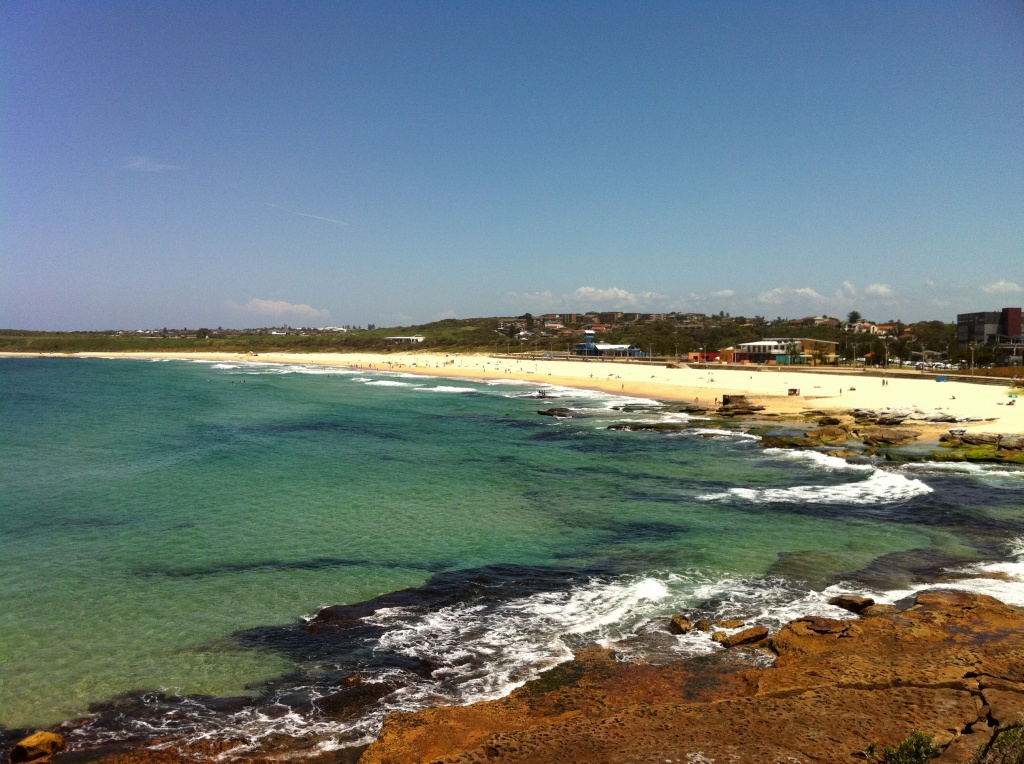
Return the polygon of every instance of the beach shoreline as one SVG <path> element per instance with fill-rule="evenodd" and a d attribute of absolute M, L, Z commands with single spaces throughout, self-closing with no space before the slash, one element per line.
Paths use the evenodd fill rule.
<path fill-rule="evenodd" d="M 951 381 L 936 382 L 898 372 L 883 377 L 853 373 L 797 371 L 783 367 L 751 370 L 633 362 L 593 360 L 587 361 L 495 355 L 424 352 L 368 353 L 277 353 L 259 354 L 187 352 L 87 352 L 72 354 L 50 353 L 0 353 L 0 357 L 100 358 L 323 365 L 447 378 L 491 381 L 501 379 L 600 391 L 627 397 L 683 402 L 711 410 L 717 407 L 724 395 L 745 395 L 753 403 L 764 407 L 763 414 L 777 419 L 801 418 L 811 411 L 838 412 L 854 409 L 912 409 L 978 420 L 953 424 L 913 423 L 927 439 L 934 439 L 952 427 L 969 431 L 1003 434 L 1024 434 L 1024 405 L 1011 405 L 1007 387 Z"/>

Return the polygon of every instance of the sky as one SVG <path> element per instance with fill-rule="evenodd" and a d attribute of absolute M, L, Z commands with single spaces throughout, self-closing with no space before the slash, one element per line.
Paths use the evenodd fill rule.
<path fill-rule="evenodd" d="M 720 312 L 770 318 L 859 313 L 876 321 L 955 320 L 955 314 L 1024 304 L 1024 4 L 1016 0 L 857 2 L 515 0 L 367 2 L 11 0 L 0 5 L 0 327 L 41 330 L 354 325 L 404 326 L 441 319 L 589 310 Z"/>

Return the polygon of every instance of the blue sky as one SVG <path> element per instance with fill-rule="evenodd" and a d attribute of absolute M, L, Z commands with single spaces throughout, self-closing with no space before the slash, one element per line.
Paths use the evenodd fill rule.
<path fill-rule="evenodd" d="M 1024 303 L 1024 6 L 1019 2 L 287 2 L 15 2 L 1 4 L 2 108 L 0 327 L 37 329 L 366 324 L 393 326 L 445 318 L 572 310 L 691 311 L 774 316 L 860 313 L 877 320 L 954 319 L 957 311 L 993 309 Z"/>

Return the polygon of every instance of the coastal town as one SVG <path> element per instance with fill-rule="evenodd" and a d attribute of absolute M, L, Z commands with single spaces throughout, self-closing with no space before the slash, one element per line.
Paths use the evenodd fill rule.
<path fill-rule="evenodd" d="M 1024 365 L 1024 341 L 1020 306 L 957 315 L 955 321 L 928 320 L 907 324 L 897 320 L 878 322 L 864 319 L 856 310 L 842 318 L 820 315 L 792 319 L 734 316 L 728 314 L 608 312 L 525 314 L 515 317 L 448 319 L 424 325 L 404 327 L 350 326 L 302 327 L 283 326 L 242 329 L 142 329 L 81 333 L 44 333 L 0 331 L 0 351 L 66 351 L 174 349 L 212 350 L 223 349 L 269 350 L 303 352 L 353 352 L 407 348 L 433 352 L 449 350 L 556 356 L 674 359 L 692 363 L 748 364 L 901 368 L 925 371 L 953 371 L 1012 367 Z"/>

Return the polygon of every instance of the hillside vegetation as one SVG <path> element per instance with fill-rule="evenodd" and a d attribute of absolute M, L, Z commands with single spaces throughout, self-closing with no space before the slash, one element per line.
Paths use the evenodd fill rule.
<path fill-rule="evenodd" d="M 44 332 L 0 329 L 0 351 L 73 353 L 82 352 L 185 351 L 226 352 L 343 352 L 405 350 L 472 352 L 516 352 L 565 353 L 578 338 L 570 330 L 546 331 L 528 315 L 521 321 L 535 332 L 528 340 L 516 339 L 516 328 L 503 327 L 500 318 L 449 319 L 421 325 L 332 332 L 313 329 L 291 330 L 286 334 L 272 334 L 266 329 L 239 330 L 209 329 L 164 330 L 147 334 L 130 332 Z M 881 362 L 886 356 L 908 360 L 921 357 L 923 351 L 957 361 L 967 352 L 956 347 L 955 325 L 934 321 L 905 326 L 897 324 L 898 335 L 884 340 L 877 336 L 850 333 L 836 327 L 807 325 L 778 319 L 772 322 L 720 315 L 707 317 L 698 325 L 669 317 L 659 321 L 639 321 L 611 326 L 597 334 L 600 341 L 634 344 L 655 356 L 670 357 L 703 350 L 711 351 L 744 342 L 775 337 L 808 337 L 838 342 L 841 358 L 868 358 L 870 362 Z M 418 335 L 425 337 L 421 344 L 400 346 L 385 340 L 389 336 Z M 991 362 L 985 349 L 975 350 L 976 364 Z"/>

